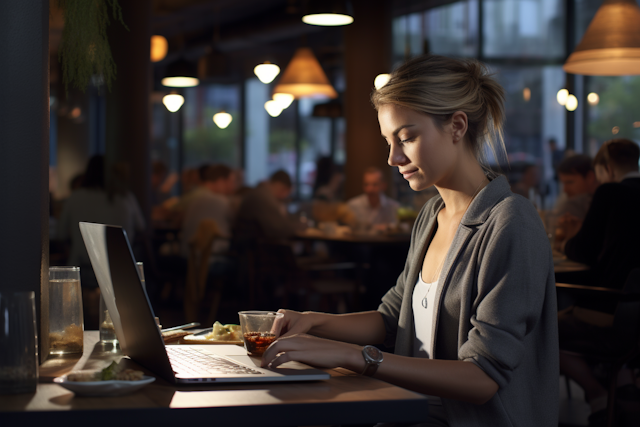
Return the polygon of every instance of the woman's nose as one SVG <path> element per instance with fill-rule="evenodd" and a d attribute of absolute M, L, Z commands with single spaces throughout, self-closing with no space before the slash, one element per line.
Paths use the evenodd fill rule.
<path fill-rule="evenodd" d="M 396 144 L 392 143 L 389 148 L 388 164 L 391 166 L 398 166 L 406 163 L 407 161 L 402 149 Z"/>

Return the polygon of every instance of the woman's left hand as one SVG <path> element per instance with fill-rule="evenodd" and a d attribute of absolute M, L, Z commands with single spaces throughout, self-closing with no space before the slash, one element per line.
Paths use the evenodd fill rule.
<path fill-rule="evenodd" d="M 364 368 L 364 361 L 361 351 L 361 347 L 357 345 L 320 338 L 305 334 L 298 334 L 291 336 L 279 338 L 265 352 L 262 357 L 262 367 L 274 368 L 289 361 L 296 361 L 317 367 L 326 368 L 344 367 L 358 372 Z"/>

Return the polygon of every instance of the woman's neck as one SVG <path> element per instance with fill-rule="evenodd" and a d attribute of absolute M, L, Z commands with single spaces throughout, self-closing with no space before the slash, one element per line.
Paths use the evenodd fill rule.
<path fill-rule="evenodd" d="M 447 216 L 460 215 L 464 214 L 471 201 L 475 196 L 489 181 L 477 160 L 473 159 L 472 161 L 468 161 L 461 164 L 446 178 L 435 185 L 443 200 Z"/>

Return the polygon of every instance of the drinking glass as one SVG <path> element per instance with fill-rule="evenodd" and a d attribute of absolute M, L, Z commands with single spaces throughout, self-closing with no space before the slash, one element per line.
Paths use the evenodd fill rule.
<path fill-rule="evenodd" d="M 83 353 L 83 332 L 84 328 L 83 319 L 82 294 L 80 283 L 80 267 L 49 267 L 49 304 L 50 346 L 49 353 L 54 355 Z"/>
<path fill-rule="evenodd" d="M 265 311 L 240 311 L 239 315 L 245 348 L 249 356 L 261 356 L 271 343 L 275 341 L 280 333 L 282 323 L 281 320 L 285 314 Z"/>
<path fill-rule="evenodd" d="M 32 393 L 36 391 L 38 380 L 38 358 L 37 335 L 35 308 L 35 295 L 33 291 L 25 292 L 8 292 L 2 291 L 0 295 L 0 347 L 0 394 Z"/>
<path fill-rule="evenodd" d="M 116 349 L 119 345 L 114 325 L 108 310 L 102 294 L 100 298 L 99 319 L 99 324 L 100 340 L 103 345 L 111 346 Z M 143 288 L 145 288 L 144 266 L 142 262 L 136 262 L 136 268 Z"/>

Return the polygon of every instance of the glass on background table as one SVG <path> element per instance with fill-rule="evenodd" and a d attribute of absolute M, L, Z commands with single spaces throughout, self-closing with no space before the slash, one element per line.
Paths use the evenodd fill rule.
<path fill-rule="evenodd" d="M 82 295 L 80 280 L 80 268 L 73 266 L 66 266 L 62 267 L 49 267 L 49 339 L 50 343 L 49 354 L 55 355 L 74 354 L 83 354 L 83 333 L 84 329 Z"/>

